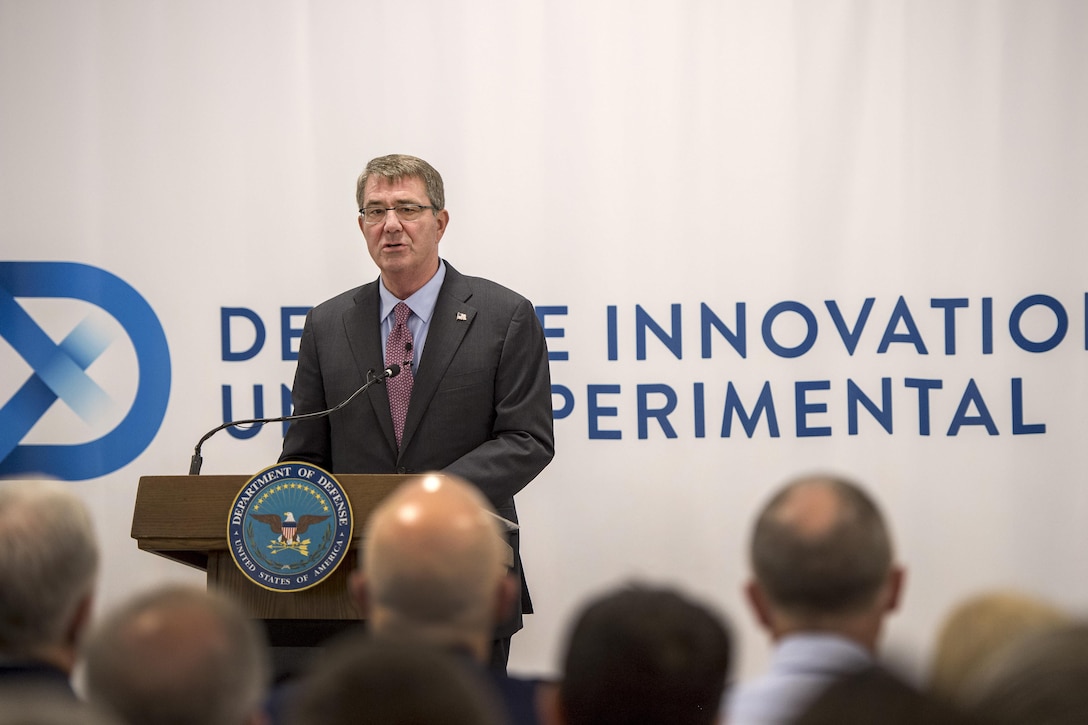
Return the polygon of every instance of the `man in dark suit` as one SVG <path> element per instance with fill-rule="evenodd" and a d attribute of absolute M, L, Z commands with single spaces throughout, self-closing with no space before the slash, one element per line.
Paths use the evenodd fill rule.
<path fill-rule="evenodd" d="M 335 473 L 407 473 L 441 470 L 463 477 L 479 487 L 502 517 L 517 522 L 513 497 L 549 463 L 554 453 L 549 367 L 543 331 L 531 303 L 521 295 L 485 279 L 463 275 L 439 257 L 438 246 L 449 222 L 441 176 L 427 162 L 411 156 L 395 155 L 372 159 L 358 180 L 359 225 L 381 277 L 322 303 L 308 314 L 302 335 L 292 395 L 295 414 L 331 409 L 392 363 L 402 371 L 383 385 L 371 386 L 365 397 L 327 417 L 293 423 L 286 434 L 280 461 L 303 460 Z M 517 533 L 512 536 L 516 576 L 521 580 L 522 606 L 498 631 L 497 664 L 505 665 L 509 637 L 521 627 L 521 612 L 531 612 L 531 602 L 522 577 Z"/>

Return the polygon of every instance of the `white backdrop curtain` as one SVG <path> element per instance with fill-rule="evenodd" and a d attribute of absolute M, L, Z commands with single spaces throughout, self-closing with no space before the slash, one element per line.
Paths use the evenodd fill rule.
<path fill-rule="evenodd" d="M 149 445 L 119 469 L 70 483 L 94 508 L 105 553 L 101 606 L 167 579 L 200 579 L 200 573 L 138 551 L 129 533 L 137 479 L 142 475 L 185 473 L 195 438 L 224 418 L 224 385 L 235 418 L 253 415 L 256 389 L 266 415 L 278 414 L 295 365 L 282 354 L 302 320 L 289 314 L 377 276 L 355 223 L 354 180 L 369 157 L 401 151 L 429 159 L 445 176 L 451 223 L 441 249 L 455 267 L 517 288 L 542 309 L 554 359 L 556 461 L 518 497 L 525 562 L 537 611 L 513 643 L 513 671 L 554 673 L 567 622 L 587 596 L 632 578 L 676 584 L 727 612 L 739 637 L 741 677 L 761 669 L 769 649 L 741 598 L 749 520 L 770 491 L 790 476 L 814 470 L 839 471 L 868 485 L 886 508 L 910 578 L 886 641 L 893 656 L 921 671 L 939 619 L 959 598 L 991 585 L 1028 588 L 1081 611 L 1088 595 L 1084 558 L 1088 497 L 1083 479 L 1088 294 L 1088 7 L 1076 0 L 964 1 L 447 2 L 74 0 L 1 0 L 0 5 L 0 210 L 3 262 L 75 262 L 115 274 L 146 299 L 170 345 L 169 403 Z M 8 446 L 85 444 L 111 431 L 137 394 L 137 348 L 118 326 L 113 344 L 85 371 L 117 407 L 112 415 L 84 421 L 61 399 Z M 205 446 L 205 473 L 255 473 L 278 456 L 281 428 L 267 425 L 250 439 L 220 434 Z M 30 317 L 58 344 L 87 313 L 87 302 L 15 296 Z M 34 373 L 13 334 L 0 345 L 0 403 L 10 400 Z M 225 361 L 222 309 L 248 309 L 228 326 L 228 347 L 253 354 Z"/>

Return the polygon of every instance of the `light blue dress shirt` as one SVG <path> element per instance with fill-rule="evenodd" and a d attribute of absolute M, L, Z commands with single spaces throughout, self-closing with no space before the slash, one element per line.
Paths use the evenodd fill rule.
<path fill-rule="evenodd" d="M 783 637 L 775 647 L 768 672 L 761 677 L 738 686 L 726 700 L 725 719 L 729 725 L 784 725 L 791 722 L 835 679 L 850 672 L 863 669 L 875 663 L 869 651 L 854 641 L 835 634 L 824 632 L 801 632 Z"/>
<path fill-rule="evenodd" d="M 393 310 L 399 302 L 405 302 L 412 311 L 407 323 L 413 339 L 411 356 L 412 374 L 417 375 L 419 362 L 422 356 L 431 319 L 437 302 L 437 298 L 446 274 L 446 267 L 444 261 L 440 260 L 439 268 L 433 277 L 420 289 L 405 300 L 398 299 L 386 288 L 382 280 L 379 285 L 381 325 L 381 336 L 384 362 L 386 358 L 386 342 L 394 324 Z"/>

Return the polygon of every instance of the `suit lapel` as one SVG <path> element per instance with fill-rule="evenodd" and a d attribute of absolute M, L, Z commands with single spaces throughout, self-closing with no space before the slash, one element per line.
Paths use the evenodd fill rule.
<path fill-rule="evenodd" d="M 346 310 L 343 316 L 345 331 L 351 353 L 362 380 L 368 380 L 368 372 L 382 370 L 384 366 L 382 350 L 380 319 L 380 300 L 377 280 L 361 287 L 354 299 L 355 304 Z M 365 393 L 379 421 L 385 438 L 394 452 L 397 448 L 386 388 L 383 384 L 375 384 Z"/>
<path fill-rule="evenodd" d="M 468 304 L 473 292 L 464 277 L 447 263 L 446 277 L 441 288 L 430 324 L 423 353 L 413 388 L 402 439 L 401 451 L 406 450 L 446 371 L 472 324 L 477 312 L 476 308 Z"/>

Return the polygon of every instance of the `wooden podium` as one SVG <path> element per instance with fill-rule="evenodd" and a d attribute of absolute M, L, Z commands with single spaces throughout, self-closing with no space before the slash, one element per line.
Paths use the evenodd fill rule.
<path fill-rule="evenodd" d="M 139 481 L 131 533 L 139 548 L 205 571 L 209 588 L 223 592 L 240 603 L 254 619 L 264 620 L 272 646 L 306 647 L 315 645 L 329 635 L 361 619 L 348 594 L 348 576 L 357 566 L 363 527 L 368 516 L 381 500 L 411 475 L 385 475 L 339 474 L 335 477 L 349 497 L 353 514 L 354 528 L 348 553 L 335 572 L 319 585 L 298 592 L 279 592 L 266 589 L 250 581 L 237 567 L 227 546 L 228 514 L 241 489 L 250 477 L 245 475 L 167 476 L 144 476 Z"/>

